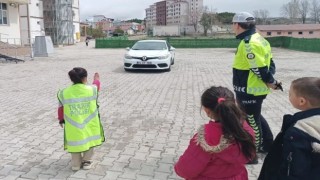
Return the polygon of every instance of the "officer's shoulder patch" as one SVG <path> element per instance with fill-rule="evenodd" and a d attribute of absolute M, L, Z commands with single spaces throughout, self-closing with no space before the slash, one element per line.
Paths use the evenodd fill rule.
<path fill-rule="evenodd" d="M 247 56 L 248 59 L 254 59 L 255 58 L 255 54 L 251 53 L 248 53 Z"/>

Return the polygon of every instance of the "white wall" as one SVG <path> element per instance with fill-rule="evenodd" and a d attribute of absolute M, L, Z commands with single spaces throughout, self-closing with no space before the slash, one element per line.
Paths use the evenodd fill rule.
<path fill-rule="evenodd" d="M 74 33 L 74 38 L 75 42 L 80 42 L 80 17 L 79 4 L 79 0 L 73 0 L 73 9 L 72 9 L 74 13 L 73 19 Z"/>
<path fill-rule="evenodd" d="M 4 0 L 1 0 L 1 3 L 7 3 L 7 7 L 8 23 L 7 25 L 0 25 L 1 41 L 7 42 L 11 44 L 19 44 L 20 34 L 20 25 L 18 11 L 18 7 L 15 7 L 9 6 L 8 1 Z"/>
<path fill-rule="evenodd" d="M 31 0 L 29 5 L 30 19 L 30 23 L 31 35 L 32 41 L 34 40 L 36 36 L 40 36 L 45 35 L 44 32 L 43 12 L 43 5 L 42 1 L 38 0 Z M 20 5 L 19 10 L 20 8 L 20 20 L 21 24 L 20 28 L 21 32 L 21 40 L 23 44 L 29 44 L 29 33 L 28 12 L 27 5 Z"/>

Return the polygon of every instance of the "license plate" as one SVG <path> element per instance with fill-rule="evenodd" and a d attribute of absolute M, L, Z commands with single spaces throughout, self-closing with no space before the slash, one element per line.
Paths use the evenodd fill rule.
<path fill-rule="evenodd" d="M 142 61 L 138 61 L 137 64 L 152 64 L 152 62 Z"/>

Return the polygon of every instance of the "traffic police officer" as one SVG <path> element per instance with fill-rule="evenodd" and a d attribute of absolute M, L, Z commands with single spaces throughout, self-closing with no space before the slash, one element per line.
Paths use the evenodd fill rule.
<path fill-rule="evenodd" d="M 236 94 L 237 100 L 240 105 L 246 113 L 248 122 L 255 132 L 256 144 L 258 152 L 267 152 L 269 149 L 273 141 L 273 136 L 268 124 L 261 114 L 261 110 L 263 101 L 270 92 L 269 88 L 276 89 L 280 86 L 280 82 L 275 80 L 273 76 L 275 72 L 275 64 L 273 63 L 271 49 L 269 42 L 263 38 L 260 34 L 256 33 L 255 28 L 255 17 L 247 12 L 236 13 L 233 19 L 233 28 L 237 39 L 241 40 L 236 53 L 233 64 L 233 82 L 234 90 Z M 254 164 L 258 163 L 257 159 L 252 162 Z"/>

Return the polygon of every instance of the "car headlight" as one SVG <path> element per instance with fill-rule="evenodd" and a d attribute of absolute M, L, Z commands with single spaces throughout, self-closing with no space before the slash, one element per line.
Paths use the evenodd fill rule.
<path fill-rule="evenodd" d="M 131 56 L 127 54 L 125 55 L 125 59 L 132 59 L 132 56 Z"/>
<path fill-rule="evenodd" d="M 159 56 L 159 59 L 166 59 L 171 55 L 169 54 L 168 54 L 164 56 Z"/>

